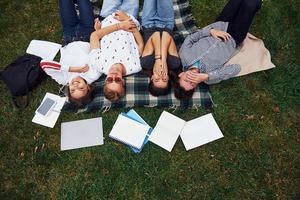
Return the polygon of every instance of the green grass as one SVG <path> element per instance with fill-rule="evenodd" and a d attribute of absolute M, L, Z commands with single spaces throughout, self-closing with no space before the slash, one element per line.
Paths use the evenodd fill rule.
<path fill-rule="evenodd" d="M 299 37 L 300 4 L 298 0 L 265 0 L 262 8 L 255 19 L 251 32 L 258 37 L 263 39 L 272 56 L 273 61 L 277 67 L 271 70 L 232 79 L 211 87 L 215 107 L 212 111 L 225 137 L 222 139 L 187 152 L 184 148 L 182 142 L 178 140 L 171 154 L 153 144 L 147 144 L 140 155 L 131 152 L 129 148 L 108 138 L 108 134 L 118 114 L 129 109 L 111 110 L 104 114 L 100 112 L 79 114 L 63 113 L 53 130 L 30 122 L 35 111 L 46 91 L 57 93 L 58 87 L 55 82 L 49 79 L 32 92 L 30 106 L 24 110 L 13 109 L 5 84 L 0 83 L 0 199 L 300 199 L 300 145 L 299 106 L 300 102 Z M 60 43 L 62 34 L 58 13 L 57 0 L 21 0 L 17 1 L 1 0 L 0 5 L 0 65 L 1 70 L 16 57 L 23 54 L 32 39 L 42 39 Z M 60 151 L 60 122 L 95 117 L 103 116 L 105 145 L 101 146 L 63 152 Z M 192 10 L 199 26 L 205 26 L 214 20 L 227 1 L 191 0 Z M 153 127 L 163 109 L 154 108 L 135 108 L 147 120 Z M 186 120 L 193 119 L 210 111 L 201 109 L 196 110 L 176 110 L 176 115 Z"/>

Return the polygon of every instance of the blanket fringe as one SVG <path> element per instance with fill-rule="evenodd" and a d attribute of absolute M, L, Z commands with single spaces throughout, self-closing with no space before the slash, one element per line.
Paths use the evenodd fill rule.
<path fill-rule="evenodd" d="M 210 99 L 213 105 L 213 107 L 217 107 L 217 104 L 215 104 L 210 93 L 208 93 Z"/>

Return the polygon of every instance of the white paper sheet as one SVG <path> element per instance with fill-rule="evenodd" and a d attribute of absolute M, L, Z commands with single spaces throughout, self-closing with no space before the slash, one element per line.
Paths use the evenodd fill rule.
<path fill-rule="evenodd" d="M 224 137 L 216 122 L 213 117 L 211 113 L 195 119 L 187 122 L 182 130 L 180 136 L 187 151 L 188 150 L 189 150 L 221 138 Z"/>
<path fill-rule="evenodd" d="M 150 127 L 148 125 L 142 124 L 138 122 L 120 114 L 119 115 L 109 135 L 109 137 L 110 137 L 123 143 L 127 144 L 136 148 L 139 149 L 142 147 L 145 138 L 148 132 Z"/>
<path fill-rule="evenodd" d="M 103 136 L 102 119 L 100 116 L 99 118 L 95 118 L 82 120 L 73 121 L 69 122 L 65 122 L 61 124 L 61 151 L 75 149 L 86 147 L 89 147 L 103 144 Z"/>
<path fill-rule="evenodd" d="M 163 111 L 156 125 L 149 138 L 150 141 L 163 148 L 170 152 L 171 152 L 175 144 L 177 139 L 180 134 L 182 129 L 184 126 L 186 122 L 176 116 L 169 113 L 165 111 Z"/>
<path fill-rule="evenodd" d="M 39 40 L 32 40 L 29 45 L 26 51 L 26 53 L 32 54 L 40 57 L 43 59 L 49 60 L 53 60 L 58 52 L 62 45 L 52 42 L 45 41 Z"/>
<path fill-rule="evenodd" d="M 45 126 L 51 128 L 53 128 L 60 114 L 60 112 L 66 100 L 66 97 L 61 97 L 57 95 L 49 93 L 46 93 L 46 94 L 43 99 L 42 102 L 48 97 L 56 101 L 57 103 L 51 112 L 46 116 L 44 116 L 38 113 L 35 113 L 35 115 L 32 120 L 32 122 Z"/>

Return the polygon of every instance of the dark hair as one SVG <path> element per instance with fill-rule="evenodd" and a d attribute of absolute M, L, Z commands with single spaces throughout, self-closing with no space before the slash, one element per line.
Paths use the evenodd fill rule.
<path fill-rule="evenodd" d="M 167 87 L 165 88 L 156 87 L 153 83 L 153 82 L 151 79 L 148 87 L 148 89 L 151 95 L 158 97 L 156 96 L 163 96 L 168 94 L 171 90 L 171 82 L 169 78 L 167 85 Z"/>
<path fill-rule="evenodd" d="M 174 94 L 176 98 L 180 100 L 184 100 L 188 99 L 192 97 L 195 90 L 195 89 L 190 90 L 186 91 L 183 87 L 180 86 L 179 81 L 179 75 L 181 72 L 182 71 L 177 71 L 179 72 L 173 73 L 170 74 L 172 82 L 172 84 L 174 88 Z"/>
<path fill-rule="evenodd" d="M 94 99 L 96 92 L 95 88 L 95 84 L 94 83 L 88 86 L 90 87 L 86 95 L 78 99 L 73 98 L 70 94 L 69 87 L 70 86 L 66 86 L 67 95 L 70 103 L 77 108 L 82 108 L 86 106 L 88 104 Z"/>

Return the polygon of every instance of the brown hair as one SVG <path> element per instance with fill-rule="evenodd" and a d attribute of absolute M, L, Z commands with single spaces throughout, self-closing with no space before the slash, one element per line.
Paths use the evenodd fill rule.
<path fill-rule="evenodd" d="M 108 88 L 106 84 L 104 84 L 104 94 L 105 98 L 111 101 L 111 102 L 115 102 L 119 100 L 124 96 L 125 96 L 125 87 L 123 84 L 122 92 L 119 93 L 115 91 Z"/>
<path fill-rule="evenodd" d="M 195 90 L 195 89 L 190 90 L 186 91 L 183 87 L 180 86 L 179 81 L 179 75 L 181 71 L 180 71 L 176 73 L 172 73 L 170 74 L 171 76 L 172 84 L 174 88 L 174 94 L 176 98 L 180 100 L 184 100 L 188 99 L 192 97 Z"/>
<path fill-rule="evenodd" d="M 89 89 L 86 95 L 78 99 L 73 98 L 70 94 L 69 86 L 66 86 L 67 94 L 69 101 L 69 102 L 77 108 L 82 108 L 86 106 L 88 104 L 94 99 L 96 91 L 95 89 L 95 85 L 94 83 L 90 85 L 89 84 Z"/>
<path fill-rule="evenodd" d="M 148 89 L 151 95 L 158 97 L 159 96 L 163 96 L 168 94 L 171 90 L 171 81 L 169 78 L 167 85 L 167 87 L 165 88 L 161 88 L 157 87 L 154 85 L 152 80 L 150 78 L 150 82 L 148 88 Z"/>

